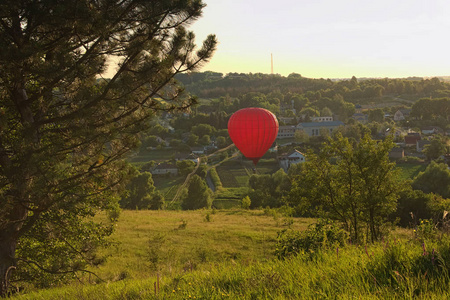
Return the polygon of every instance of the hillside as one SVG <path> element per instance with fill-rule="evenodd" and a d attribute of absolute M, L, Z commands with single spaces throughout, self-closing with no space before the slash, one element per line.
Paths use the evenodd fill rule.
<path fill-rule="evenodd" d="M 63 287 L 37 291 L 33 293 L 17 295 L 11 299 L 311 299 L 348 298 L 367 299 L 447 299 L 449 295 L 447 287 L 450 279 L 446 262 L 450 255 L 450 245 L 447 238 L 441 241 L 425 239 L 425 235 L 412 235 L 411 231 L 397 230 L 393 237 L 374 245 L 358 246 L 349 244 L 340 248 L 333 247 L 283 260 L 275 259 L 273 255 L 275 238 L 278 231 L 287 228 L 283 218 L 270 212 L 229 210 L 215 212 L 209 211 L 179 212 L 124 211 L 113 238 L 116 242 L 115 246 L 105 252 L 109 257 L 105 265 L 95 271 L 104 282 L 89 276 L 82 277 L 78 283 Z M 313 220 L 293 218 L 289 223 L 292 228 L 303 229 Z"/>

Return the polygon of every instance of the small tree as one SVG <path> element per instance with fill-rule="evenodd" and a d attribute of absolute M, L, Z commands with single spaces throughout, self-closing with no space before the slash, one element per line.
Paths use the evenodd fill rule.
<path fill-rule="evenodd" d="M 159 210 L 164 209 L 165 204 L 164 197 L 162 193 L 158 191 L 156 191 L 152 196 L 149 202 L 148 201 L 149 205 L 148 208 L 152 210 Z"/>
<path fill-rule="evenodd" d="M 450 170 L 448 169 L 446 164 L 440 163 L 440 164 L 433 161 L 427 166 L 424 172 L 420 172 L 414 179 L 412 185 L 414 189 L 420 190 L 426 193 L 435 193 L 440 195 L 445 198 L 450 198 Z"/>
<path fill-rule="evenodd" d="M 177 161 L 176 164 L 179 174 L 186 176 L 192 172 L 195 168 L 195 162 L 194 162 L 190 160 L 184 160 L 180 161 Z"/>
<path fill-rule="evenodd" d="M 309 137 L 307 133 L 303 130 L 296 130 L 294 133 L 294 138 L 296 142 L 305 143 L 307 143 L 309 141 Z"/>
<path fill-rule="evenodd" d="M 241 201 L 241 207 L 244 209 L 249 209 L 251 204 L 251 200 L 249 196 L 245 196 Z"/>
<path fill-rule="evenodd" d="M 353 144 L 338 134 L 336 140 L 328 139 L 317 155 L 311 152 L 307 155 L 308 159 L 304 164 L 300 174 L 293 177 L 293 187 L 288 201 L 293 205 L 299 205 L 304 206 L 304 202 L 308 201 L 313 210 L 319 211 L 332 218 L 341 221 L 349 232 L 353 241 L 362 241 L 362 233 L 367 231 L 369 240 L 374 241 L 381 237 L 389 216 L 395 209 L 399 193 L 403 188 L 394 164 L 389 161 L 388 154 L 393 144 L 391 140 L 379 142 L 371 139 L 369 135 L 365 135 L 359 143 Z"/>
<path fill-rule="evenodd" d="M 202 178 L 197 175 L 193 175 L 190 181 L 186 197 L 182 200 L 182 208 L 185 210 L 191 210 L 203 208 L 211 208 L 212 193 L 206 183 Z"/>
<path fill-rule="evenodd" d="M 445 142 L 438 138 L 433 138 L 435 139 L 432 139 L 429 145 L 425 145 L 423 152 L 428 160 L 433 160 L 439 158 L 441 155 L 446 154 L 447 150 Z"/>
<path fill-rule="evenodd" d="M 153 193 L 155 189 L 154 184 L 151 173 L 147 172 L 143 172 L 138 174 L 132 178 L 130 182 L 126 187 L 126 191 L 124 195 L 119 202 L 121 207 L 129 209 L 139 209 L 146 208 L 150 205 L 150 201 Z"/>

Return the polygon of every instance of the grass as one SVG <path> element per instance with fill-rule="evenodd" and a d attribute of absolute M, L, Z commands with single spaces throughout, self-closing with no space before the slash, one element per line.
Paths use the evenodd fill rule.
<path fill-rule="evenodd" d="M 253 174 L 271 174 L 275 172 L 280 168 L 276 160 L 277 159 L 262 159 L 257 163 L 256 169 L 251 161 L 244 159 L 235 159 L 223 163 L 216 168 L 221 181 L 224 188 L 232 188 L 247 187 L 249 178 Z"/>
<path fill-rule="evenodd" d="M 112 237 L 113 246 L 102 253 L 108 257 L 106 264 L 93 271 L 106 281 L 114 281 L 125 278 L 140 279 L 155 275 L 156 271 L 162 274 L 170 275 L 182 272 L 187 268 L 202 269 L 214 262 L 257 260 L 269 259 L 273 258 L 273 249 L 276 236 L 278 231 L 284 228 L 281 216 L 277 218 L 266 215 L 261 211 L 223 210 L 214 211 L 208 210 L 202 210 L 189 212 L 177 211 L 138 211 L 124 210 L 119 220 L 116 231 Z M 296 219 L 292 227 L 300 230 L 305 229 L 312 219 Z M 208 213 L 210 221 L 205 220 Z"/>
<path fill-rule="evenodd" d="M 274 233 L 280 228 L 275 219 L 256 211 L 229 210 L 216 212 L 209 223 L 204 221 L 206 211 L 184 212 L 125 212 L 117 231 L 123 245 L 112 257 L 115 265 L 120 265 L 131 273 L 126 279 L 93 285 L 79 284 L 16 296 L 15 299 L 449 299 L 448 287 L 450 280 L 449 274 L 450 244 L 448 237 L 432 241 L 412 238 L 410 230 L 408 239 L 390 238 L 373 245 L 350 245 L 340 248 L 331 246 L 314 252 L 279 260 L 272 257 L 269 245 L 273 245 Z M 149 240 L 160 246 L 161 236 L 165 236 L 167 243 L 161 254 L 170 257 L 164 264 L 173 266 L 171 271 L 164 269 L 157 273 L 147 266 L 148 261 L 142 261 L 142 249 Z M 305 228 L 312 220 L 296 219 L 294 225 L 297 229 Z M 180 271 L 178 263 L 183 257 L 191 262 Z M 142 265 L 143 275 L 133 275 L 137 262 Z M 179 222 L 180 216 L 188 224 L 182 229 Z M 128 256 L 127 260 L 118 259 Z M 113 266 L 104 266 L 109 270 Z"/>
<path fill-rule="evenodd" d="M 155 175 L 151 177 L 153 178 L 154 184 L 158 191 L 159 191 L 164 195 L 165 199 L 169 201 L 172 200 L 176 193 L 179 186 L 184 182 L 185 178 L 186 177 L 180 176 L 173 176 L 159 175 Z"/>
<path fill-rule="evenodd" d="M 401 168 L 401 178 L 405 180 L 408 179 L 413 179 L 421 172 L 425 171 L 425 170 L 427 166 L 426 164 L 416 164 L 400 163 L 402 164 L 397 164 L 397 168 Z"/>

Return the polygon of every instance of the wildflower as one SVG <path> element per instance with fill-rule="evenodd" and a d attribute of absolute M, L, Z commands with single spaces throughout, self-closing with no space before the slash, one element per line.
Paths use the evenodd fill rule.
<path fill-rule="evenodd" d="M 175 290 L 171 291 L 174 293 L 175 293 Z"/>

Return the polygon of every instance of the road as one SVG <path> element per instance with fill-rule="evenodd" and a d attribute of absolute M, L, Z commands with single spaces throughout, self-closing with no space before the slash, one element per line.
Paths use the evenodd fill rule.
<path fill-rule="evenodd" d="M 197 171 L 202 162 L 202 159 L 208 158 L 212 156 L 228 150 L 236 146 L 233 144 L 230 145 L 224 148 L 218 150 L 212 153 L 202 157 L 199 157 L 197 164 L 193 171 L 189 174 L 187 176 L 184 182 L 178 189 L 174 197 L 169 204 L 173 204 L 179 197 L 183 189 L 183 188 L 187 187 L 188 183 L 189 183 L 190 179 Z M 206 180 L 207 183 L 209 188 L 214 192 L 215 191 L 215 187 L 209 175 L 209 171 L 211 168 L 216 166 L 232 158 L 236 157 L 239 153 L 240 152 L 235 152 L 233 155 L 219 162 L 212 166 L 208 166 L 207 170 L 206 168 L 207 173 Z"/>

